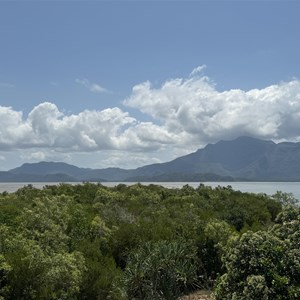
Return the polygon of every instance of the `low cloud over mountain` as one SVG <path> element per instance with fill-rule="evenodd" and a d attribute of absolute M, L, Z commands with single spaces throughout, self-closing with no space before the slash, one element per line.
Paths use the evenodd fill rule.
<path fill-rule="evenodd" d="M 186 78 L 169 79 L 160 86 L 156 87 L 149 82 L 144 82 L 133 87 L 131 95 L 122 102 L 123 108 L 115 107 L 102 110 L 87 110 L 74 114 L 65 113 L 62 108 L 58 108 L 54 103 L 44 102 L 34 107 L 27 116 L 11 107 L 0 106 L 0 153 L 2 157 L 6 158 L 6 151 L 16 151 L 17 155 L 27 156 L 30 161 L 40 158 L 48 158 L 59 155 L 69 155 L 71 163 L 79 153 L 94 152 L 100 167 L 105 165 L 104 161 L 112 157 L 121 166 L 138 166 L 136 158 L 141 155 L 150 162 L 168 160 L 195 150 L 211 142 L 215 142 L 221 139 L 230 139 L 243 135 L 247 135 L 277 141 L 300 141 L 300 81 L 296 79 L 290 81 L 272 85 L 262 89 L 254 89 L 247 91 L 236 89 L 219 91 L 215 83 L 209 78 L 203 75 L 203 67 L 198 67 Z M 143 118 L 143 114 L 148 116 L 147 121 Z M 139 112 L 135 116 L 133 108 Z"/>

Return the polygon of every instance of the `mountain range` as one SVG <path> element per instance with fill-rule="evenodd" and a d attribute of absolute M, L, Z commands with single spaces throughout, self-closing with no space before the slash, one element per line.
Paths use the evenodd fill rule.
<path fill-rule="evenodd" d="M 155 182 L 172 181 L 264 181 L 300 181 L 300 143 L 285 142 L 276 144 L 272 141 L 262 140 L 250 137 L 241 137 L 230 141 L 220 141 L 214 144 L 209 144 L 193 153 L 175 159 L 169 162 L 148 165 L 134 169 L 125 169 L 115 168 L 97 169 L 81 168 L 61 162 L 50 162 L 26 163 L 17 168 L 0 172 L 0 182 L 79 182 L 86 181 L 99 182 L 109 181 L 132 182 L 138 181 L 143 182 L 151 181 Z"/>

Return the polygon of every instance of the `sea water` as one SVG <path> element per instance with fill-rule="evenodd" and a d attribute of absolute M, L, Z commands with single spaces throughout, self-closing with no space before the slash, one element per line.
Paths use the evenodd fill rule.
<path fill-rule="evenodd" d="M 260 193 L 264 193 L 268 195 L 272 195 L 279 191 L 288 193 L 292 193 L 294 197 L 300 200 L 300 182 L 204 182 L 203 184 L 213 187 L 222 186 L 222 187 L 231 186 L 234 190 L 238 190 L 243 192 Z M 60 183 L 56 182 L 47 182 L 21 183 L 0 183 L 0 192 L 15 192 L 20 188 L 29 184 L 30 184 L 36 188 L 42 189 L 46 185 L 56 185 Z M 163 186 L 169 188 L 180 188 L 185 185 L 189 185 L 195 188 L 199 186 L 200 182 L 145 182 L 144 185 L 154 184 Z M 102 182 L 100 183 L 106 186 L 111 187 L 121 184 L 132 185 L 137 182 L 123 183 L 125 182 Z M 70 184 L 78 184 L 77 182 L 69 183 Z"/>

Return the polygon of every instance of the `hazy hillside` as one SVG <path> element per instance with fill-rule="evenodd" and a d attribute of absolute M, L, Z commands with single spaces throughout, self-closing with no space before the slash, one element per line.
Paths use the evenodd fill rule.
<path fill-rule="evenodd" d="M 190 154 L 165 163 L 147 165 L 136 169 L 128 170 L 117 168 L 96 169 L 80 168 L 65 163 L 55 162 L 26 163 L 22 166 L 0 174 L 0 181 L 40 181 L 47 178 L 53 181 L 218 181 L 241 180 L 266 181 L 300 181 L 300 143 L 290 143 L 286 142 L 277 144 L 271 141 L 266 141 L 249 137 L 240 137 L 231 141 L 220 141 L 215 144 L 209 144 L 205 147 Z"/>
<path fill-rule="evenodd" d="M 270 180 L 296 181 L 300 180 L 300 143 L 282 143 L 276 144 L 271 141 L 266 141 L 248 137 L 240 137 L 232 141 L 220 141 L 215 144 L 208 144 L 206 147 L 188 155 L 181 157 L 167 163 L 145 166 L 136 170 L 137 175 L 145 174 L 148 176 L 159 176 L 170 173 L 179 172 L 183 174 L 215 174 L 221 176 L 229 176 L 241 180 L 261 180 L 265 181 Z"/>

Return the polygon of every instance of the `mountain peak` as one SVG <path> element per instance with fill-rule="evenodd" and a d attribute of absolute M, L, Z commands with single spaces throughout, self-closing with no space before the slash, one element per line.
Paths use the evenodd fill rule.
<path fill-rule="evenodd" d="M 74 171 L 75 170 L 79 170 L 81 169 L 77 167 L 63 162 L 52 162 L 40 161 L 42 162 L 32 163 L 25 163 L 20 167 L 10 170 L 11 173 L 16 174 L 36 174 L 34 175 L 42 174 L 40 175 L 48 174 L 61 173 L 70 174 L 70 170 Z"/>
<path fill-rule="evenodd" d="M 253 143 L 276 144 L 273 141 L 269 140 L 265 140 L 258 138 L 250 136 L 240 136 L 232 140 L 222 140 L 217 143 L 223 142 L 230 143 L 237 143 L 235 142 L 242 143 Z"/>
<path fill-rule="evenodd" d="M 205 178 L 194 174 L 213 174 L 222 177 L 230 177 L 238 180 L 275 181 L 300 181 L 300 143 L 276 143 L 247 136 L 242 136 L 230 141 L 226 141 L 222 140 L 214 144 L 209 144 L 205 147 L 193 153 L 175 159 L 169 162 L 164 163 L 147 165 L 136 169 L 126 170 L 117 168 L 95 169 L 87 169 L 81 168 L 61 162 L 50 162 L 42 161 L 38 163 L 25 163 L 21 167 L 10 170 L 5 178 L 12 178 L 22 175 L 24 179 L 34 178 L 30 175 L 39 176 L 52 175 L 53 178 L 59 174 L 64 174 L 72 177 L 78 181 L 128 181 L 133 178 L 137 181 L 141 181 L 146 178 L 150 178 L 154 181 L 160 178 Z"/>

